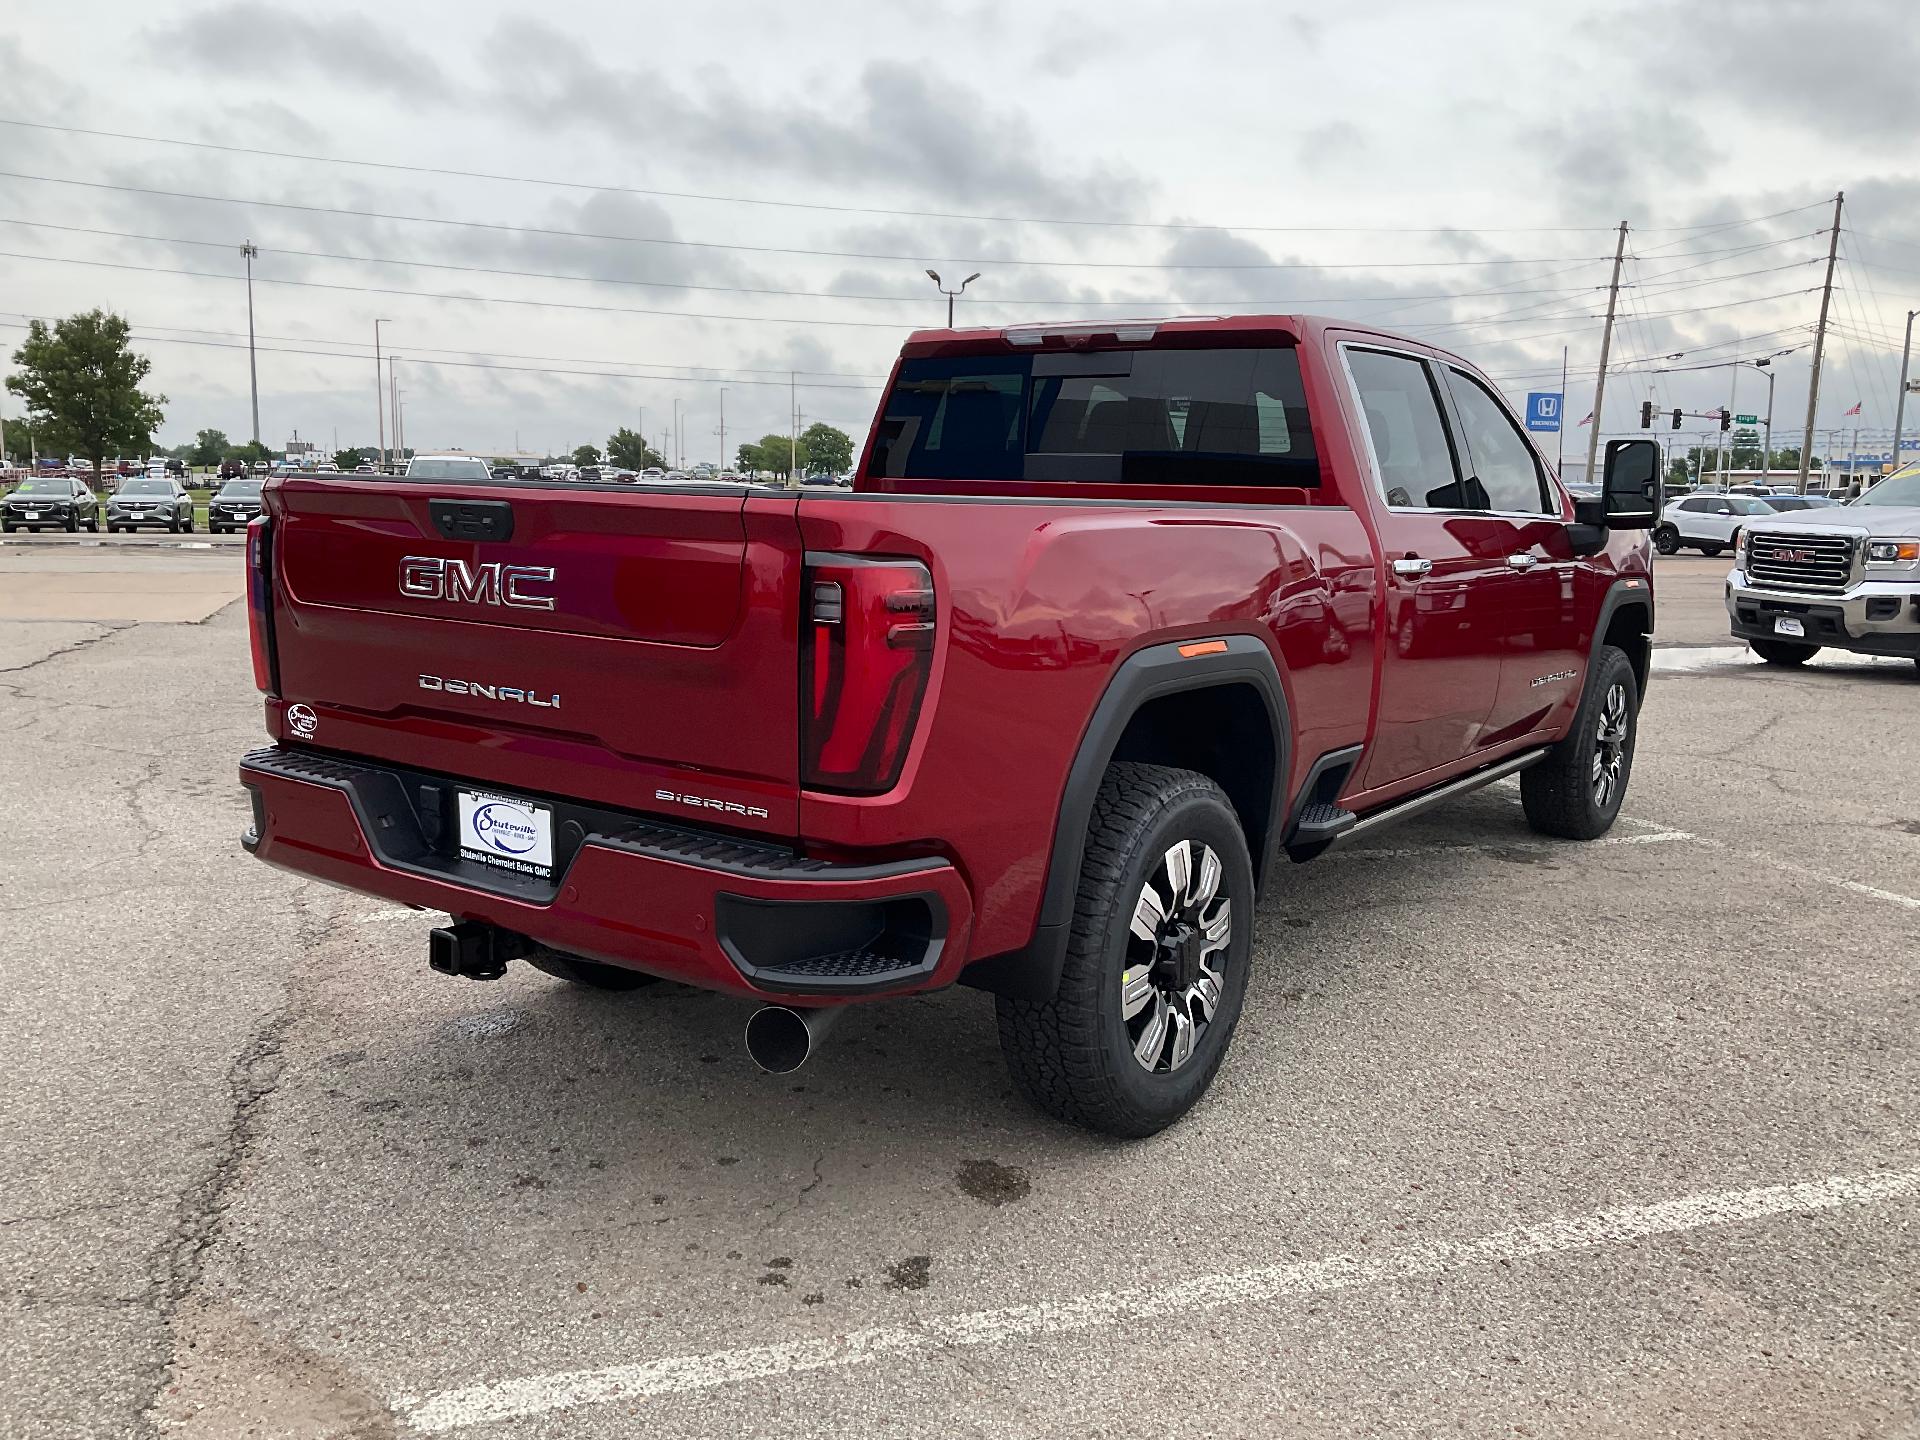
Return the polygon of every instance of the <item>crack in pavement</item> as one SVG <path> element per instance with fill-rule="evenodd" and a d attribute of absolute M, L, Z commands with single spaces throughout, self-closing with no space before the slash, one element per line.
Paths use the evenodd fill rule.
<path fill-rule="evenodd" d="M 39 658 L 20 665 L 0 667 L 0 674 L 22 674 L 61 657 L 85 651 L 125 630 L 134 628 L 138 622 L 132 621 L 91 621 L 83 623 L 96 624 L 105 627 L 105 633 L 88 637 L 58 648 Z"/>
<path fill-rule="evenodd" d="M 228 1068 L 226 1078 L 230 1109 L 207 1172 L 178 1196 L 170 1233 L 148 1258 L 149 1280 L 143 1302 L 155 1311 L 166 1331 L 167 1355 L 144 1368 L 150 1376 L 139 1416 L 139 1433 L 157 1437 L 163 1429 L 156 1410 L 178 1372 L 178 1314 L 199 1286 L 209 1253 L 221 1237 L 228 1211 L 243 1187 L 263 1133 L 265 1106 L 277 1090 L 285 1069 L 284 1040 L 301 1003 L 294 989 L 301 962 L 296 958 L 284 1003 L 260 1016 Z M 337 917 L 316 916 L 309 905 L 314 889 L 304 885 L 292 893 L 300 958 L 325 941 Z"/>

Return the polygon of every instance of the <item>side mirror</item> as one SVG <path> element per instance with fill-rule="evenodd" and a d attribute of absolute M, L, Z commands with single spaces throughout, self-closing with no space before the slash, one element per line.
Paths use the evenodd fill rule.
<path fill-rule="evenodd" d="M 1652 440 L 1631 439 L 1607 442 L 1600 498 L 1576 503 L 1576 517 L 1581 524 L 1624 530 L 1647 530 L 1654 527 L 1661 508 L 1660 449 Z"/>

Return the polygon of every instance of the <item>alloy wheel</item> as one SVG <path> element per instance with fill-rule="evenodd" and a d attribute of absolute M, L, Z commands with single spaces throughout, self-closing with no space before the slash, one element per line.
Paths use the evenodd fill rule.
<path fill-rule="evenodd" d="M 1605 811 L 1619 791 L 1625 766 L 1629 721 L 1627 696 L 1625 686 L 1617 682 L 1609 687 L 1602 705 L 1596 731 L 1596 741 L 1591 773 L 1592 792 L 1596 806 Z"/>
<path fill-rule="evenodd" d="M 1223 971 L 1231 941 L 1231 896 L 1222 892 L 1224 870 L 1218 854 L 1203 842 L 1182 840 L 1169 847 L 1144 883 L 1133 911 L 1121 984 L 1121 1012 L 1135 1060 L 1149 1072 L 1172 1073 L 1187 1064 L 1219 1011 L 1225 983 Z"/>

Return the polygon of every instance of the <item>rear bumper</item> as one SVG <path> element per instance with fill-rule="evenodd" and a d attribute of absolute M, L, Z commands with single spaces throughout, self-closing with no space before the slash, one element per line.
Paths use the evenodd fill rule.
<path fill-rule="evenodd" d="M 271 747 L 243 756 L 239 776 L 252 798 L 254 817 L 242 844 L 259 859 L 348 889 L 499 926 L 554 949 L 700 986 L 761 999 L 806 1001 L 930 990 L 953 982 L 964 963 L 972 917 L 971 898 L 957 870 L 943 859 L 914 859 L 874 865 L 833 865 L 766 844 L 555 801 L 555 875 L 550 881 L 506 873 L 460 858 L 440 816 L 460 782 L 287 747 Z"/>

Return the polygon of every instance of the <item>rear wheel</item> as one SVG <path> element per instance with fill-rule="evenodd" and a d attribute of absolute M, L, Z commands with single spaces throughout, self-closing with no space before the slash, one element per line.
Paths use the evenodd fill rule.
<path fill-rule="evenodd" d="M 1753 639 L 1748 642 L 1756 654 L 1768 664 L 1786 667 L 1795 667 L 1803 665 L 1815 655 L 1821 647 L 1816 645 L 1805 645 L 1765 639 Z"/>
<path fill-rule="evenodd" d="M 1702 543 L 1699 547 L 1702 553 L 1709 558 L 1717 557 L 1726 548 L 1721 543 Z"/>
<path fill-rule="evenodd" d="M 1610 829 L 1619 812 L 1629 780 L 1637 732 L 1638 688 L 1633 666 L 1623 650 L 1604 644 L 1597 653 L 1572 728 L 1544 759 L 1521 773 L 1522 804 L 1530 826 L 1540 833 L 1575 840 L 1595 839 Z"/>
<path fill-rule="evenodd" d="M 1657 552 L 1663 555 L 1674 555 L 1680 548 L 1680 538 L 1676 529 L 1670 525 L 1663 525 L 1655 529 L 1653 539 Z"/>
<path fill-rule="evenodd" d="M 1236 814 L 1217 784 L 1196 772 L 1146 764 L 1118 763 L 1108 769 L 1093 808 L 1060 982 L 1052 999 L 1039 1002 L 1001 997 L 996 1001 L 1002 1051 L 1017 1087 L 1033 1104 L 1066 1122 L 1122 1138 L 1150 1136 L 1182 1117 L 1203 1096 L 1224 1058 L 1241 1011 L 1250 966 L 1253 881 L 1247 846 Z"/>
<path fill-rule="evenodd" d="M 581 986 L 607 991 L 628 991 L 658 982 L 658 977 L 641 972 L 594 962 L 562 952 L 543 950 L 527 955 L 527 963 L 549 975 Z"/>

